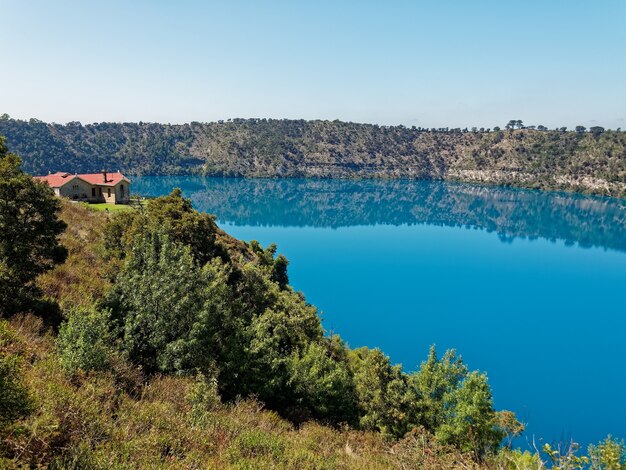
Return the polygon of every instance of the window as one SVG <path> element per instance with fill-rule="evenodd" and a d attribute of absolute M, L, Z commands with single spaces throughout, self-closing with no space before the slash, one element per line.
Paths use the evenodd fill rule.
<path fill-rule="evenodd" d="M 101 186 L 99 189 L 98 187 L 99 191 L 99 196 L 101 197 L 103 195 Z"/>
<path fill-rule="evenodd" d="M 124 184 L 120 185 L 120 192 L 122 197 L 124 197 L 124 185 L 122 185 Z"/>
<path fill-rule="evenodd" d="M 96 197 L 96 188 L 91 188 L 92 196 L 92 197 Z"/>
<path fill-rule="evenodd" d="M 111 188 L 108 188 L 108 197 L 111 197 Z"/>

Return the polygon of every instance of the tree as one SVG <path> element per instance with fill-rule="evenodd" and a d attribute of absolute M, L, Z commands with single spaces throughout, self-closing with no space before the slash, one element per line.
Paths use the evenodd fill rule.
<path fill-rule="evenodd" d="M 517 420 L 515 413 L 507 410 L 496 412 L 496 425 L 502 432 L 506 440 L 508 449 L 512 448 L 513 439 L 517 437 L 523 433 L 525 429 L 525 425 Z"/>
<path fill-rule="evenodd" d="M 492 394 L 485 375 L 474 371 L 465 378 L 459 387 L 444 396 L 443 405 L 443 422 L 436 432 L 436 436 L 440 442 L 454 445 L 462 451 L 472 452 L 479 461 L 485 454 L 495 452 L 504 436 L 504 432 L 496 426 L 496 416 L 493 407 Z"/>
<path fill-rule="evenodd" d="M 287 268 L 289 263 L 286 257 L 282 254 L 277 256 L 273 262 L 271 276 L 271 280 L 277 283 L 281 289 L 285 289 L 289 283 Z"/>
<path fill-rule="evenodd" d="M 344 423 L 352 424 L 356 416 L 356 399 L 353 382 L 346 362 L 333 358 L 328 352 L 328 346 L 312 341 L 303 350 L 295 352 L 291 357 L 289 363 L 289 384 L 293 388 L 297 403 L 310 411 L 312 418 L 337 424 Z"/>
<path fill-rule="evenodd" d="M 207 291 L 206 273 L 195 264 L 190 248 L 173 241 L 164 232 L 151 232 L 137 238 L 131 255 L 127 260 L 106 303 L 113 310 L 113 317 L 122 329 L 122 347 L 128 352 L 130 359 L 142 365 L 149 371 L 187 371 L 196 369 L 207 370 L 212 366 L 212 355 L 209 351 L 213 337 L 212 327 L 216 314 L 213 301 L 219 305 L 218 299 L 212 298 Z"/>
<path fill-rule="evenodd" d="M 398 438 L 402 436 L 417 424 L 417 407 L 421 405 L 419 401 L 420 396 L 408 384 L 406 374 L 402 373 L 400 366 L 392 366 L 388 357 L 383 354 L 379 349 L 370 349 L 363 347 L 348 352 L 349 363 L 353 376 L 359 411 L 359 426 L 364 429 L 379 431 L 385 435 Z"/>
<path fill-rule="evenodd" d="M 50 188 L 36 181 L 21 170 L 19 157 L 8 152 L 4 138 L 0 136 L 0 315 L 10 315 L 19 311 L 31 309 L 38 295 L 34 280 L 40 274 L 53 268 L 55 264 L 62 262 L 66 256 L 66 250 L 59 245 L 58 237 L 65 228 L 65 223 L 56 217 L 61 205 Z"/>
<path fill-rule="evenodd" d="M 594 135 L 592 136 L 597 137 L 601 135 L 605 132 L 605 128 L 600 126 L 594 126 L 589 128 L 590 132 Z"/>
<path fill-rule="evenodd" d="M 583 125 L 579 125 L 575 127 L 575 131 L 578 133 L 584 133 L 586 131 L 586 127 L 582 126 Z"/>
<path fill-rule="evenodd" d="M 217 227 L 214 216 L 204 213 L 200 213 L 194 210 L 190 200 L 183 197 L 180 189 L 176 188 L 168 195 L 150 200 L 142 213 L 136 211 L 117 214 L 110 224 L 105 235 L 105 246 L 109 255 L 123 258 L 132 248 L 136 237 L 149 231 L 153 232 L 160 231 L 166 233 L 171 241 L 188 246 L 195 261 L 201 266 L 217 256 L 224 256 L 224 251 L 216 242 Z"/>
<path fill-rule="evenodd" d="M 468 369 L 463 362 L 461 357 L 457 356 L 455 350 L 447 350 L 443 357 L 438 359 L 435 346 L 431 346 L 427 360 L 421 364 L 420 370 L 410 376 L 411 386 L 417 390 L 422 400 L 419 421 L 427 430 L 434 432 L 444 421 L 443 409 L 444 405 L 444 397 L 456 389 L 468 373 Z"/>
<path fill-rule="evenodd" d="M 289 370 L 293 355 L 303 352 L 310 343 L 322 341 L 323 331 L 315 307 L 309 305 L 291 291 L 279 290 L 278 286 L 266 279 L 258 288 L 268 290 L 272 300 L 267 308 L 261 313 L 252 316 L 249 325 L 244 326 L 243 339 L 246 345 L 246 354 L 239 363 L 228 365 L 236 370 L 229 374 L 228 382 L 235 387 L 237 393 L 242 395 L 255 394 L 270 406 L 280 411 L 284 411 L 295 404 L 293 390 L 289 382 L 290 374 Z M 253 271 L 259 268 L 251 267 Z"/>
<path fill-rule="evenodd" d="M 491 391 L 485 375 L 477 372 L 470 372 L 453 350 L 447 351 L 440 360 L 433 345 L 430 350 L 427 361 L 423 362 L 419 371 L 409 376 L 409 383 L 421 400 L 420 405 L 418 422 L 428 430 L 436 435 L 441 443 L 453 445 L 462 451 L 471 451 L 479 461 L 486 453 L 494 452 L 500 444 L 507 431 L 520 434 L 521 430 L 513 413 L 509 412 L 505 415 L 497 415 L 493 407 Z"/>

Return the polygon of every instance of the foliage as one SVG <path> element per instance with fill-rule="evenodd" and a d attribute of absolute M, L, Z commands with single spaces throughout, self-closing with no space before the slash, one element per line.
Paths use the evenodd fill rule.
<path fill-rule="evenodd" d="M 491 391 L 485 374 L 469 371 L 454 350 L 448 350 L 439 360 L 434 346 L 432 346 L 427 360 L 421 366 L 419 371 L 411 377 L 411 384 L 418 392 L 421 399 L 419 421 L 425 428 L 434 432 L 440 442 L 452 445 L 464 452 L 471 452 L 480 460 L 487 454 L 495 452 L 505 435 L 505 431 L 498 426 L 498 417 L 493 407 Z M 508 412 L 509 421 L 516 421 L 512 413 Z"/>
<path fill-rule="evenodd" d="M 217 228 L 214 216 L 204 213 L 199 213 L 193 209 L 190 200 L 183 198 L 179 189 L 174 189 L 170 195 L 148 201 L 147 206 L 140 211 L 127 211 L 120 214 L 116 214 L 105 234 L 105 246 L 111 256 L 122 257 L 131 251 L 134 245 L 136 237 L 146 232 L 162 231 L 173 241 L 187 246 L 195 261 L 201 266 L 216 256 L 223 255 L 223 251 L 216 243 Z"/>
<path fill-rule="evenodd" d="M 605 440 L 595 445 L 590 445 L 588 451 L 592 470 L 619 470 L 626 469 L 626 446 L 623 439 L 621 440 L 616 439 L 609 435 Z"/>
<path fill-rule="evenodd" d="M 27 388 L 24 384 L 22 378 L 21 365 L 22 361 L 19 355 L 5 351 L 5 347 L 13 335 L 6 321 L 0 319 L 0 437 L 14 421 L 27 416 L 32 410 L 32 403 Z"/>
<path fill-rule="evenodd" d="M 297 402 L 304 410 L 309 410 L 311 417 L 325 422 L 353 424 L 356 413 L 356 403 L 354 387 L 348 366 L 345 362 L 329 354 L 329 347 L 323 344 L 311 342 L 301 351 L 294 352 L 289 361 L 289 384 L 293 387 Z"/>
<path fill-rule="evenodd" d="M 513 439 L 521 435 L 525 430 L 525 425 L 518 421 L 514 413 L 505 410 L 503 411 L 498 411 L 495 416 L 496 426 L 504 436 L 506 440 L 507 446 L 510 449 L 513 443 Z"/>
<path fill-rule="evenodd" d="M 497 127 L 491 130 L 389 126 L 318 120 L 235 119 L 225 122 L 201 123 L 195 122 L 179 125 L 144 123 L 47 124 L 37 120 L 21 121 L 4 116 L 0 121 L 0 133 L 8 136 L 10 148 L 24 156 L 26 170 L 34 174 L 65 170 L 84 172 L 97 171 L 108 166 L 136 174 L 206 174 L 215 176 L 361 178 L 443 179 L 589 192 L 621 196 L 626 192 L 626 132 L 606 130 L 596 125 L 589 130 L 580 125 L 573 131 L 526 125 L 519 119 L 509 120 L 504 133 Z"/>
<path fill-rule="evenodd" d="M 4 138 L 0 137 L 0 316 L 12 314 L 21 311 L 32 309 L 38 293 L 33 281 L 40 274 L 53 268 L 54 265 L 64 260 L 66 252 L 58 243 L 58 237 L 65 227 L 64 223 L 57 218 L 59 207 L 59 200 L 55 198 L 51 189 L 38 183 L 20 169 L 21 160 L 16 155 L 8 153 Z"/>
<path fill-rule="evenodd" d="M 67 250 L 68 255 L 64 263 L 41 275 L 37 279 L 37 285 L 45 297 L 51 299 L 59 305 L 62 313 L 78 309 L 90 310 L 96 302 L 103 298 L 111 285 L 110 278 L 112 273 L 117 271 L 116 260 L 106 260 L 103 255 L 102 236 L 108 224 L 108 218 L 94 211 L 87 210 L 83 205 L 61 200 L 61 207 L 60 218 L 68 226 L 60 237 L 60 242 Z"/>
<path fill-rule="evenodd" d="M 206 424 L 207 419 L 209 419 L 210 413 L 218 409 L 221 403 L 217 384 L 217 380 L 213 377 L 207 377 L 201 373 L 197 375 L 195 384 L 188 394 L 187 399 L 191 405 L 190 416 L 192 423 L 196 425 Z"/>
<path fill-rule="evenodd" d="M 562 450 L 560 446 L 554 449 L 550 444 L 544 444 L 542 450 L 548 457 L 553 469 L 558 470 L 568 470 L 583 469 L 589 462 L 589 458 L 586 456 L 580 456 L 576 454 L 580 447 L 578 444 L 572 441 L 571 443 Z"/>
<path fill-rule="evenodd" d="M 112 360 L 116 353 L 113 343 L 113 337 L 109 330 L 109 315 L 105 312 L 79 310 L 71 311 L 67 321 L 61 325 L 56 341 L 59 352 L 59 360 L 62 368 L 71 375 L 81 371 L 105 371 L 112 365 Z"/>
<path fill-rule="evenodd" d="M 63 217 L 70 225 L 60 238 L 68 248 L 68 265 L 78 273 L 69 278 L 66 266 L 55 266 L 51 256 L 41 258 L 17 286 L 34 292 L 37 286 L 61 305 L 66 319 L 53 343 L 33 316 L 12 316 L 11 322 L 0 321 L 0 465 L 14 467 L 89 468 L 196 468 L 201 466 L 243 468 L 378 468 L 418 466 L 425 468 L 495 468 L 545 465 L 537 455 L 499 447 L 504 436 L 510 441 L 525 428 L 510 411 L 495 412 L 486 374 L 471 372 L 453 350 L 438 358 L 434 346 L 418 371 L 408 374 L 377 349 L 350 349 L 336 336 L 326 336 L 316 309 L 288 285 L 287 259 L 276 255 L 276 245 L 242 244 L 218 229 L 212 217 L 197 213 L 178 191 L 134 210 L 106 216 L 77 205 L 63 204 Z M 622 468 L 624 461 L 624 444 L 610 438 L 589 449 L 589 456 L 577 456 L 575 444 L 564 451 L 543 447 L 554 468 L 580 468 L 590 462 L 596 468 Z M 54 217 L 59 204 L 47 190 L 19 171 L 16 156 L 4 156 L 15 187 L 32 187 L 38 197 L 46 198 L 55 230 L 46 240 L 58 250 L 58 232 L 64 225 Z M 29 213 L 21 220 L 27 233 L 40 222 Z M 333 425 L 327 428 L 311 420 Z M 97 281 L 86 279 L 97 273 Z"/>
<path fill-rule="evenodd" d="M 454 350 L 446 351 L 442 358 L 438 358 L 435 347 L 431 345 L 427 361 L 422 363 L 419 371 L 411 376 L 411 384 L 417 391 L 421 397 L 420 421 L 426 429 L 433 431 L 439 428 L 444 422 L 446 418 L 444 412 L 445 401 L 450 394 L 454 393 L 468 374 L 468 368 L 462 363 L 462 358 L 457 356 Z"/>
<path fill-rule="evenodd" d="M 402 372 L 400 366 L 392 366 L 388 357 L 377 349 L 360 348 L 348 352 L 349 364 L 354 377 L 355 389 L 358 399 L 358 405 L 360 414 L 359 425 L 365 429 L 378 431 L 388 436 L 401 437 L 416 423 L 416 412 L 417 398 L 408 387 L 407 378 Z"/>
<path fill-rule="evenodd" d="M 440 442 L 454 445 L 462 451 L 474 453 L 478 459 L 482 459 L 486 453 L 495 453 L 505 434 L 496 425 L 491 392 L 490 388 L 487 383 L 486 375 L 471 371 L 463 380 L 459 387 L 444 396 L 443 417 L 443 424 L 434 432 Z"/>
<path fill-rule="evenodd" d="M 113 309 L 114 317 L 122 329 L 122 346 L 132 360 L 151 371 L 159 370 L 166 372 L 192 370 L 198 367 L 208 368 L 211 364 L 206 348 L 211 338 L 211 307 L 207 305 L 205 276 L 202 270 L 195 264 L 189 248 L 171 240 L 169 236 L 161 232 L 152 232 L 138 237 L 132 251 L 118 277 L 116 283 L 109 296 L 108 303 Z"/>

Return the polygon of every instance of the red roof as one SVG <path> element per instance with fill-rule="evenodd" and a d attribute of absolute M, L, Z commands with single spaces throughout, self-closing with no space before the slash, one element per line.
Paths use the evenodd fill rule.
<path fill-rule="evenodd" d="M 62 187 L 63 186 L 75 178 L 79 178 L 84 181 L 92 185 L 101 186 L 114 186 L 123 180 L 130 182 L 121 172 L 111 173 L 106 172 L 106 182 L 104 178 L 104 173 L 78 174 L 72 174 L 64 172 L 58 172 L 45 176 L 37 176 L 34 178 L 45 183 L 54 188 Z"/>
<path fill-rule="evenodd" d="M 93 185 L 106 186 L 113 186 L 123 180 L 129 181 L 124 175 L 119 172 L 115 173 L 106 173 L 106 182 L 104 179 L 104 173 L 80 174 L 79 173 L 78 177 L 89 183 Z"/>
<path fill-rule="evenodd" d="M 74 179 L 76 175 L 71 175 L 70 173 L 62 172 L 58 172 L 45 176 L 35 176 L 34 178 L 39 181 L 46 182 L 50 186 L 54 188 L 63 186 L 68 182 Z"/>

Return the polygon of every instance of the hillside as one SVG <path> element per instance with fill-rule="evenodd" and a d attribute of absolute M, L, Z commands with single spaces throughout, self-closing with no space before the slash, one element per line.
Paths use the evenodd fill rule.
<path fill-rule="evenodd" d="M 570 441 L 526 451 L 511 449 L 513 440 L 526 430 L 511 411 L 496 410 L 486 373 L 471 370 L 453 349 L 439 356 L 433 345 L 417 370 L 406 371 L 377 348 L 351 348 L 337 335 L 324 331 L 317 309 L 289 285 L 287 258 L 278 254 L 275 246 L 237 240 L 218 227 L 213 216 L 196 211 L 179 190 L 123 211 L 108 213 L 56 198 L 51 189 L 21 171 L 19 156 L 9 153 L 0 137 L 0 248 L 0 468 L 124 469 L 129 468 L 374 468 L 469 468 L 498 469 L 529 468 L 579 468 L 588 462 L 595 468 L 614 468 L 626 459 L 624 443 L 610 437 L 587 448 L 587 455 L 577 456 L 578 446 Z"/>
<path fill-rule="evenodd" d="M 115 284 L 135 281 L 121 278 L 130 261 L 117 258 L 119 246 L 109 237 L 137 231 L 131 220 L 140 218 L 143 229 L 147 220 L 137 210 L 111 215 L 64 201 L 59 215 L 67 227 L 59 239 L 68 252 L 66 261 L 38 278 L 37 285 L 51 305 L 56 304 L 64 319 L 59 329 L 46 327 L 41 318 L 21 313 L 0 321 L 0 468 L 36 467 L 41 468 L 318 468 L 322 469 L 445 468 L 496 468 L 523 463 L 538 464 L 538 456 L 502 448 L 496 453 L 490 446 L 483 458 L 477 460 L 474 446 L 462 446 L 418 425 L 412 430 L 402 423 L 415 413 L 422 413 L 427 426 L 426 402 L 413 410 L 403 389 L 411 379 L 378 350 L 348 350 L 337 337 L 323 337 L 316 311 L 286 285 L 279 291 L 265 273 L 272 261 L 273 249 L 262 251 L 258 245 L 240 242 L 209 223 L 200 237 L 186 245 L 217 256 L 202 271 L 200 283 L 214 270 L 227 270 L 227 277 L 211 281 L 207 299 L 214 299 L 232 286 L 235 299 L 228 295 L 218 301 L 220 318 L 211 319 L 213 333 L 197 323 L 209 349 L 194 347 L 193 366 L 182 371 L 180 361 L 161 363 L 163 355 L 186 355 L 186 339 L 181 338 L 148 353 L 132 347 L 125 352 L 125 339 L 116 339 L 115 310 L 133 294 L 129 291 L 117 298 Z M 189 307 L 189 277 L 179 272 L 177 278 L 170 276 L 170 262 L 179 270 L 181 261 L 167 261 L 161 256 L 159 267 L 167 273 L 158 280 L 159 292 L 150 292 L 148 277 L 134 286 L 149 304 L 163 303 L 156 324 L 165 320 L 171 341 L 185 321 L 180 305 Z M 148 218 L 164 216 L 170 232 L 186 239 L 186 224 L 201 225 L 204 219 L 191 211 L 181 217 L 179 195 L 155 200 L 148 208 Z M 448 367 L 446 374 L 468 374 L 464 382 L 473 383 L 480 376 L 467 372 L 460 359 L 448 353 L 433 362 L 432 353 L 423 367 Z M 501 416 L 519 427 L 511 413 L 494 414 L 487 389 L 486 418 L 497 443 L 505 434 L 494 419 Z M 112 319 L 96 311 L 114 297 Z M 302 371 L 285 382 L 294 361 L 302 361 Z M 233 326 L 241 331 L 232 333 L 244 344 L 233 344 L 227 333 Z M 346 361 L 356 366 L 346 377 L 343 368 Z M 147 325 L 136 324 L 134 335 L 141 335 Z M 359 416 L 353 416 L 345 408 L 357 405 Z M 206 362 L 207 354 L 217 354 L 217 362 Z M 242 311 L 226 313 L 228 303 Z M 184 225 L 169 225 L 175 219 Z M 459 383 L 459 390 L 470 391 Z"/>
<path fill-rule="evenodd" d="M 376 178 L 437 179 L 576 191 L 616 196 L 626 196 L 626 132 L 595 128 L 591 131 L 539 130 L 533 127 L 498 130 L 427 129 L 327 121 L 247 119 L 177 125 L 150 123 L 98 123 L 83 125 L 75 121 L 64 125 L 47 123 L 34 119 L 22 122 L 3 115 L 0 119 L 0 135 L 6 135 L 9 149 L 21 155 L 27 172 L 37 175 L 59 170 L 83 172 L 98 171 L 103 168 L 134 174 L 157 174 L 162 175 L 191 174 L 256 177 Z"/>

